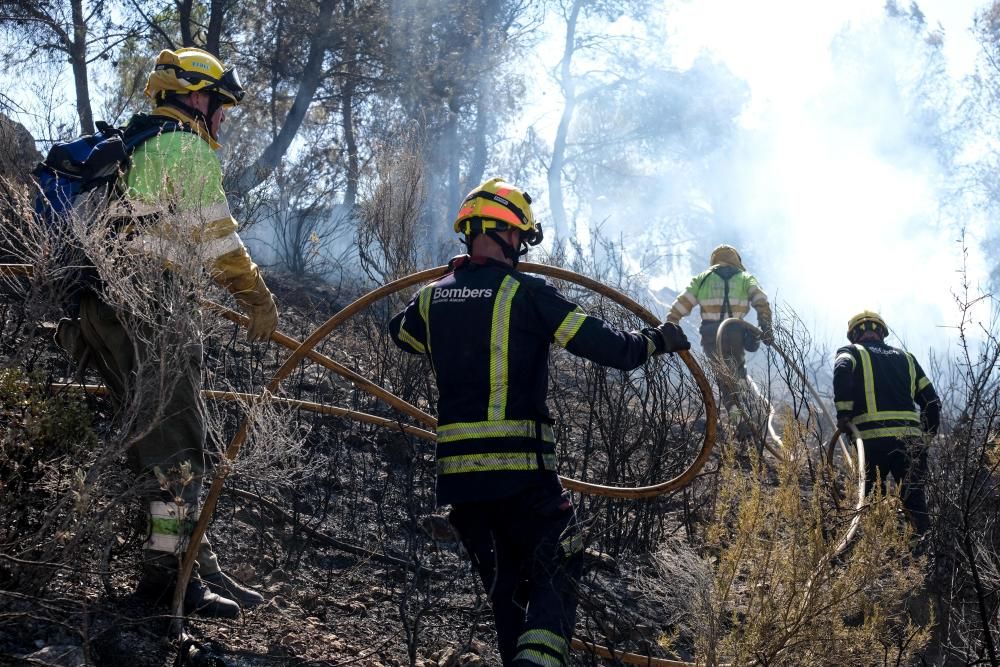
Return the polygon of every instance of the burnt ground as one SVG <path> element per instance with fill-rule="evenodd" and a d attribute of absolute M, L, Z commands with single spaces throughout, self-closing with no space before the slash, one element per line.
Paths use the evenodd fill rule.
<path fill-rule="evenodd" d="M 394 561 L 398 556 L 376 552 L 364 557 L 301 535 L 248 504 L 226 497 L 221 503 L 210 531 L 225 569 L 264 594 L 267 602 L 233 622 L 189 617 L 185 630 L 201 649 L 181 663 L 178 643 L 169 641 L 169 620 L 165 608 L 152 606 L 132 593 L 136 577 L 138 540 L 134 536 L 103 572 L 68 571 L 56 576 L 40 599 L 27 598 L 6 606 L 7 618 L 0 620 L 0 664 L 77 666 L 89 664 L 146 667 L 187 664 L 253 667 L 272 665 L 467 666 L 499 664 L 489 611 L 482 591 L 455 541 L 428 540 L 431 550 L 419 560 L 424 573 Z M 592 553 L 585 590 L 591 595 L 636 596 L 619 574 L 616 561 Z M 631 635 L 647 648 L 655 638 L 650 627 L 633 623 L 621 638 Z M 590 625 L 590 638 L 603 641 L 593 619 L 605 616 L 582 610 L 580 630 Z M 272 553 L 262 555 L 258 545 L 262 529 Z M 593 664 L 586 656 L 577 656 L 580 664 Z M 629 605 L 639 612 L 639 604 L 634 600 Z"/>
<path fill-rule="evenodd" d="M 190 618 L 184 627 L 201 650 L 180 655 L 178 642 L 169 640 L 167 609 L 150 605 L 133 595 L 143 534 L 137 503 L 112 482 L 99 489 L 98 505 L 108 528 L 71 543 L 73 548 L 41 562 L 19 561 L 6 554 L 21 551 L 8 543 L 0 552 L 0 664 L 30 665 L 159 667 L 173 665 L 421 665 L 425 667 L 499 664 L 490 614 L 482 588 L 432 500 L 434 450 L 426 443 L 333 417 L 296 412 L 283 416 L 306 447 L 289 460 L 269 459 L 264 468 L 284 471 L 273 476 L 251 466 L 231 476 L 208 533 L 226 571 L 265 594 L 266 603 L 233 622 Z M 633 588 L 635 574 L 652 572 L 642 554 L 690 519 L 689 500 L 667 499 L 640 503 L 577 500 L 581 520 L 593 530 L 576 635 L 634 650 L 651 649 L 670 627 L 656 621 L 664 611 Z M 323 350 L 410 400 L 428 405 L 426 370 L 416 362 L 388 354 L 373 332 L 384 326 L 384 310 L 358 328 L 330 338 Z M 248 351 L 235 328 L 206 341 L 208 386 L 256 392 L 287 352 L 274 346 Z M 332 288 L 269 277 L 282 309 L 281 330 L 301 339 L 346 301 Z M 285 384 L 287 396 L 393 415 L 329 374 L 304 367 Z M 33 357 L 34 370 L 43 369 L 49 381 L 69 378 L 68 369 L 49 342 L 51 330 L 41 340 L 5 342 L 9 346 L 35 345 L 41 351 Z M 111 435 L 111 410 L 106 399 L 91 397 L 85 400 L 102 443 Z M 54 483 L 25 502 L 42 514 L 68 487 Z M 51 460 L 85 466 L 93 463 L 93 453 L 74 451 Z M 234 432 L 239 413 L 226 408 L 223 438 Z M 576 654 L 575 664 L 594 664 L 594 658 Z M 246 447 L 247 456 L 261 456 L 259 444 Z M 652 470 L 662 480 L 671 471 Z"/>

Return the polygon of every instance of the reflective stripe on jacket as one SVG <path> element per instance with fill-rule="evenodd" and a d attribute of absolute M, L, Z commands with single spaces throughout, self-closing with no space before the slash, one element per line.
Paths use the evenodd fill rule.
<path fill-rule="evenodd" d="M 834 373 L 834 397 L 838 417 L 850 417 L 864 439 L 912 437 L 919 436 L 925 431 L 936 432 L 939 420 L 939 402 L 933 386 L 911 353 L 877 342 L 866 342 L 840 348 L 837 352 Z M 915 409 L 915 403 L 920 406 L 921 415 Z"/>
<path fill-rule="evenodd" d="M 767 297 L 752 274 L 732 266 L 723 264 L 714 266 L 693 278 L 688 287 L 674 300 L 667 320 L 676 323 L 691 313 L 695 306 L 700 306 L 702 322 L 717 322 L 730 317 L 744 318 L 752 307 L 757 311 L 758 321 L 762 326 L 773 318 Z M 728 313 L 725 305 L 728 299 Z"/>
<path fill-rule="evenodd" d="M 548 382 L 548 352 L 552 343 L 601 364 L 627 370 L 639 366 L 657 351 L 659 336 L 651 331 L 625 333 L 582 311 L 543 279 L 523 274 L 500 262 L 487 259 L 462 257 L 453 260 L 453 272 L 418 291 L 405 310 L 394 317 L 389 328 L 395 343 L 407 352 L 428 355 L 438 384 L 437 496 L 440 504 L 493 500 L 517 493 L 520 488 L 544 474 L 556 483 L 555 439 L 546 402 Z"/>

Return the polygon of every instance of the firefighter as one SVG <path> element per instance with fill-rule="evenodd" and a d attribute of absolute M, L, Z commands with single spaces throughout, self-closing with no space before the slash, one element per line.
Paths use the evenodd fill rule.
<path fill-rule="evenodd" d="M 116 212 L 128 216 L 124 224 L 132 248 L 151 266 L 169 267 L 181 255 L 194 251 L 213 279 L 228 289 L 249 317 L 248 335 L 251 340 L 267 340 L 278 324 L 276 304 L 261 274 L 240 239 L 222 187 L 222 169 L 217 155 L 219 130 L 227 111 L 240 103 L 245 93 L 236 73 L 209 53 L 192 47 L 160 52 L 144 92 L 154 103 L 153 112 L 135 116 L 125 130 L 161 125 L 161 133 L 137 147 L 124 180 L 124 206 Z M 205 409 L 201 395 L 202 345 L 199 335 L 177 334 L 177 340 L 152 350 L 149 340 L 169 340 L 171 316 L 155 296 L 157 289 L 168 291 L 176 280 L 164 269 L 161 283 L 148 290 L 165 324 L 157 334 L 129 319 L 121 304 L 108 303 L 100 289 L 87 290 L 81 298 L 79 319 L 61 321 L 56 341 L 77 360 L 85 360 L 101 374 L 117 408 L 127 405 L 140 413 L 132 423 L 128 460 L 137 474 L 139 493 L 149 517 L 148 535 L 143 548 L 143 565 L 137 591 L 143 597 L 169 603 L 185 541 L 198 516 L 205 463 Z M 237 617 L 240 609 L 262 603 L 262 595 L 243 586 L 222 572 L 210 543 L 205 539 L 200 545 L 196 573 L 185 592 L 185 611 L 220 617 Z M 157 473 L 184 473 L 189 465 L 192 478 L 180 488 L 165 488 Z M 133 395 L 137 386 L 164 388 L 151 402 Z M 170 369 L 170 377 L 160 377 L 160 365 Z"/>
<path fill-rule="evenodd" d="M 418 291 L 407 307 L 390 321 L 389 331 L 396 344 L 406 352 L 428 356 L 439 389 L 436 498 L 439 505 L 452 504 L 450 517 L 490 595 L 503 665 L 565 665 L 575 621 L 576 587 L 582 568 L 582 540 L 571 501 L 558 480 L 552 419 L 546 404 L 549 348 L 552 343 L 600 364 L 626 370 L 638 367 L 654 355 L 691 348 L 679 327 L 671 322 L 634 332 L 621 331 L 583 311 L 544 280 L 516 271 L 519 258 L 542 240 L 542 230 L 533 218 L 530 195 L 497 177 L 474 189 L 462 202 L 453 229 L 463 235 L 468 254 L 452 259 L 449 274 Z"/>
<path fill-rule="evenodd" d="M 768 345 L 774 344 L 774 331 L 771 324 L 771 305 L 756 278 L 745 269 L 739 252 L 731 245 L 719 245 L 709 257 L 709 268 L 691 279 L 691 284 L 673 301 L 666 321 L 678 323 L 697 306 L 701 306 L 701 346 L 706 356 L 721 367 L 716 375 L 722 395 L 722 402 L 731 421 L 742 436 L 751 436 L 751 429 L 739 405 L 739 385 L 747 376 L 745 352 L 754 352 L 761 346 L 757 338 L 744 328 L 731 325 L 724 330 L 721 344 L 717 344 L 716 336 L 723 321 L 731 317 L 745 318 L 752 307 L 757 313 L 757 322 L 761 331 L 761 339 Z"/>
<path fill-rule="evenodd" d="M 864 442 L 866 466 L 866 494 L 871 493 L 877 474 L 884 492 L 886 479 L 890 473 L 902 489 L 903 503 L 918 534 L 926 533 L 929 525 L 923 482 L 926 469 L 926 449 L 920 446 L 924 435 L 937 433 L 940 420 L 940 402 L 932 384 L 913 355 L 884 343 L 889 331 L 885 321 L 875 312 L 865 310 L 849 319 L 847 336 L 851 344 L 837 350 L 833 379 L 838 428 L 846 432 L 849 424 L 855 424 Z"/>
<path fill-rule="evenodd" d="M 722 365 L 721 372 L 717 373 L 723 404 L 735 424 L 746 427 L 738 401 L 740 381 L 746 378 L 745 351 L 757 351 L 759 344 L 757 338 L 741 327 L 731 325 L 725 329 L 721 347 L 717 349 L 717 333 L 722 322 L 730 317 L 745 318 L 751 307 L 756 311 L 762 340 L 770 346 L 773 342 L 772 315 L 767 296 L 760 287 L 756 278 L 745 269 L 738 251 L 730 245 L 719 245 L 710 254 L 710 268 L 694 277 L 684 292 L 675 299 L 667 318 L 667 322 L 678 323 L 698 306 L 702 309 L 700 331 L 702 348 L 708 358 Z"/>

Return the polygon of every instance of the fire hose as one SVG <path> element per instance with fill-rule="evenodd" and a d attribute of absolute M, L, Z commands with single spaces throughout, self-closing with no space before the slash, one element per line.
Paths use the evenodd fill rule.
<path fill-rule="evenodd" d="M 347 418 L 400 431 L 430 442 L 437 441 L 434 433 L 388 419 L 357 411 L 304 401 L 272 397 L 266 400 L 290 409 L 298 409 Z M 572 641 L 573 648 L 589 652 L 601 657 L 632 665 L 647 665 L 651 667 L 693 667 L 693 663 L 651 657 L 640 654 L 618 651 L 575 637 Z M 858 499 L 854 515 L 847 531 L 831 555 L 820 563 L 816 571 L 807 582 L 803 606 L 808 603 L 808 597 L 821 576 L 827 564 L 846 550 L 858 530 L 865 497 L 864 492 L 864 476 L 858 482 Z M 244 393 L 203 390 L 202 395 L 211 400 L 250 402 L 261 399 L 260 395 Z M 107 388 L 102 385 L 53 384 L 56 388 L 78 388 L 92 394 L 107 394 Z M 864 447 L 858 431 L 852 424 L 850 428 L 856 447 L 857 459 L 864 469 Z M 831 455 L 841 433 L 837 431 L 830 440 L 829 451 Z"/>
<path fill-rule="evenodd" d="M 837 429 L 835 421 L 827 410 L 825 403 L 799 366 L 784 349 L 775 342 L 769 346 L 782 358 L 801 380 L 803 384 L 813 398 L 817 407 L 827 422 L 828 426 L 836 432 L 830 442 L 830 452 L 828 456 L 832 458 L 832 449 L 839 443 L 841 451 L 851 470 L 855 473 L 858 469 Z M 762 335 L 761 329 L 739 318 L 731 317 L 722 322 L 717 332 L 717 349 L 721 349 L 723 330 L 729 326 L 740 325 L 758 337 Z M 767 403 L 769 409 L 768 426 L 769 434 L 780 448 L 781 443 L 773 426 L 774 410 L 757 386 L 753 384 L 754 391 Z"/>
<path fill-rule="evenodd" d="M 764 396 L 752 378 L 748 375 L 743 378 L 754 393 L 767 407 L 768 411 L 767 428 L 767 435 L 762 443 L 764 448 L 776 458 L 780 459 L 784 458 L 783 444 L 773 424 L 775 415 L 772 405 Z M 721 323 L 716 332 L 716 348 L 720 361 L 719 365 L 723 368 L 718 369 L 717 373 L 731 374 L 734 370 L 729 368 L 725 361 L 725 357 L 722 351 L 724 347 L 724 331 L 733 326 L 742 325 L 750 331 L 760 333 L 757 328 L 740 318 L 730 317 Z M 773 441 L 773 445 L 767 441 L 767 436 Z"/>
<path fill-rule="evenodd" d="M 277 398 L 272 394 L 303 359 L 308 358 L 355 383 L 359 388 L 429 426 L 437 425 L 434 418 L 337 362 L 315 351 L 318 343 L 352 316 L 379 300 L 414 285 L 438 278 L 450 270 L 445 266 L 412 274 L 370 292 L 343 309 L 318 328 L 302 343 L 278 332 L 272 335 L 274 341 L 294 351 L 277 371 L 262 394 L 258 396 L 228 392 L 204 391 L 206 397 L 218 400 L 267 400 L 291 407 L 340 416 L 378 425 L 397 428 L 411 435 L 427 440 L 437 439 L 431 432 L 364 413 L 320 404 Z M 648 498 L 678 490 L 691 482 L 710 457 L 715 444 L 717 413 L 711 388 L 706 376 L 689 351 L 677 353 L 691 372 L 702 395 L 706 411 L 706 430 L 702 446 L 696 459 L 681 474 L 667 481 L 643 487 L 615 487 L 561 477 L 566 488 L 583 493 L 627 499 Z M 573 282 L 590 289 L 616 302 L 651 326 L 659 325 L 659 321 L 652 313 L 625 295 L 594 280 L 565 269 L 522 262 L 521 270 Z M 687 667 L 690 663 L 615 651 L 599 645 L 574 639 L 572 647 L 626 663 L 656 667 Z M 223 463 L 214 479 L 188 544 L 197 545 L 204 534 L 218 500 L 228 469 Z M 183 560 L 173 603 L 175 611 L 174 631 L 179 634 L 184 590 L 191 574 L 197 550 L 189 547 Z M 245 419 L 225 452 L 225 462 L 233 462 L 247 437 L 248 423 Z M 207 301 L 206 306 L 233 322 L 246 326 L 248 318 L 217 304 Z M 0 276 L 23 276 L 32 274 L 31 265 L 0 265 Z M 100 386 L 84 386 L 87 391 L 101 393 Z"/>
<path fill-rule="evenodd" d="M 570 479 L 563 480 L 566 487 L 580 492 L 620 498 L 646 498 L 674 491 L 690 483 L 707 461 L 714 447 L 717 414 L 710 384 L 691 353 L 686 351 L 678 354 L 694 377 L 702 394 L 706 410 L 706 431 L 702 447 L 694 462 L 678 476 L 665 482 L 643 487 L 629 488 L 608 486 Z M 446 265 L 411 274 L 371 291 L 340 311 L 315 330 L 285 361 L 268 384 L 265 393 L 274 393 L 283 381 L 319 342 L 354 315 L 379 300 L 407 288 L 441 277 L 450 271 Z M 200 543 L 217 503 L 227 472 L 224 466 L 219 474 L 214 478 L 183 560 L 173 601 L 173 606 L 178 619 L 182 618 L 183 592 L 191 573 L 197 552 L 196 545 Z M 655 327 L 660 321 L 646 309 L 623 294 L 596 281 L 567 270 L 524 262 L 520 267 L 522 271 L 544 275 L 569 281 L 588 288 L 618 303 L 650 325 Z M 248 423 L 245 419 L 225 451 L 226 460 L 234 461 L 247 436 Z M 634 664 L 648 664 L 660 667 L 674 667 L 681 664 L 674 661 L 656 662 L 645 656 L 636 656 L 643 662 Z M 585 650 L 593 650 L 576 639 L 573 647 Z"/>
<path fill-rule="evenodd" d="M 841 436 L 845 434 L 838 427 L 826 408 L 824 402 L 805 374 L 789 354 L 775 342 L 769 346 L 778 354 L 799 377 L 813 398 L 821 413 L 834 431 L 826 448 L 826 456 L 828 463 L 832 464 L 835 448 L 839 445 L 850 470 L 857 475 L 858 497 L 855 514 L 847 531 L 830 558 L 834 558 L 845 551 L 856 533 L 860 523 L 861 511 L 865 501 L 865 457 L 864 444 L 859 432 L 853 424 L 848 425 L 856 453 L 853 458 L 847 449 Z M 722 350 L 720 346 L 724 327 L 738 324 L 758 336 L 763 335 L 760 329 L 741 318 L 726 318 L 717 331 L 717 349 Z M 772 424 L 774 409 L 753 383 L 754 389 L 768 405 L 769 412 L 768 427 L 771 436 L 780 444 Z"/>
<path fill-rule="evenodd" d="M 278 398 L 271 395 L 301 360 L 308 358 L 355 383 L 357 387 L 428 426 L 437 425 L 434 418 L 333 360 L 315 351 L 315 346 L 346 320 L 378 300 L 408 287 L 437 278 L 447 273 L 447 267 L 437 267 L 402 278 L 370 292 L 336 314 L 314 332 L 302 343 L 276 332 L 271 339 L 293 351 L 260 396 L 223 392 L 206 391 L 205 395 L 212 399 L 249 401 L 264 399 L 291 407 L 349 418 L 398 430 L 428 441 L 436 439 L 432 432 L 395 421 L 356 411 L 313 403 Z M 615 487 L 563 478 L 565 487 L 584 493 L 621 498 L 646 498 L 681 489 L 693 480 L 710 455 L 715 441 L 716 410 L 711 388 L 703 372 L 689 352 L 682 352 L 679 356 L 691 372 L 701 392 L 706 408 L 706 432 L 701 450 L 693 463 L 677 477 L 662 483 L 637 488 Z M 554 277 L 584 286 L 616 302 L 653 327 L 660 323 L 650 312 L 623 294 L 598 282 L 567 270 L 548 266 L 525 263 L 520 266 L 523 271 Z M 629 664 L 663 667 L 687 667 L 690 663 L 615 651 L 592 643 L 574 639 L 572 647 Z M 214 480 L 190 544 L 198 544 L 216 504 L 228 471 L 224 466 Z M 193 567 L 194 549 L 190 548 L 186 554 L 174 602 L 179 612 L 184 587 Z M 234 461 L 246 437 L 248 425 L 245 420 L 225 452 L 226 461 Z M 817 394 L 801 371 L 780 348 L 774 347 L 804 381 L 828 420 L 832 422 Z M 248 318 L 209 301 L 206 305 L 226 318 L 245 326 Z M 0 275 L 30 275 L 31 265 L 0 265 Z M 856 531 L 860 518 L 858 514 L 837 549 L 838 554 L 844 550 Z M 863 448 L 859 437 L 857 441 L 859 461 L 863 464 Z M 831 454 L 840 434 L 838 430 L 828 446 Z M 737 319 L 744 326 L 759 334 L 756 327 Z M 859 505 L 863 502 L 863 475 L 862 471 Z M 772 437 L 777 437 L 768 419 Z M 727 326 L 735 317 L 722 324 Z"/>

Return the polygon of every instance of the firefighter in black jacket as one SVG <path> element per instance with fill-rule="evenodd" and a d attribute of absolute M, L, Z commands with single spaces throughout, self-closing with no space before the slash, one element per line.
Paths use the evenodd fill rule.
<path fill-rule="evenodd" d="M 940 423 L 940 403 L 932 384 L 912 354 L 885 344 L 889 329 L 877 313 L 865 310 L 849 320 L 847 337 L 853 345 L 840 348 L 837 352 L 834 373 L 834 391 L 838 425 L 843 431 L 850 422 L 856 426 L 864 442 L 866 463 L 866 494 L 871 492 L 877 471 L 881 478 L 883 491 L 886 477 L 891 472 L 895 480 L 902 485 L 904 507 L 909 512 L 917 534 L 923 534 L 929 527 L 923 480 L 926 468 L 926 451 L 919 442 L 923 435 L 936 433 Z M 920 415 L 915 410 L 915 401 L 920 409 Z"/>
<path fill-rule="evenodd" d="M 529 195 L 496 177 L 473 190 L 462 203 L 453 228 L 464 235 L 469 254 L 452 259 L 450 274 L 422 288 L 390 324 L 390 333 L 397 345 L 407 352 L 427 355 L 438 384 L 437 502 L 454 506 L 450 517 L 491 597 L 503 665 L 567 665 L 569 644 L 575 623 L 576 589 L 582 562 L 582 542 L 571 503 L 558 480 L 552 419 L 546 405 L 549 346 L 554 342 L 576 355 L 625 371 L 637 367 L 656 354 L 691 348 L 678 326 L 666 323 L 640 332 L 623 332 L 586 313 L 542 279 L 516 271 L 517 259 L 542 240 L 541 227 L 534 222 Z"/>

